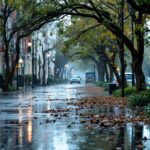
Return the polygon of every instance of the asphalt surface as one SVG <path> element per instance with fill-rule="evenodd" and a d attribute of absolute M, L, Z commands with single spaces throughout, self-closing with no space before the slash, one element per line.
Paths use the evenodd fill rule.
<path fill-rule="evenodd" d="M 90 85 L 67 84 L 65 85 L 59 85 L 42 87 L 38 87 L 33 89 L 29 89 L 23 93 L 22 91 L 16 92 L 4 93 L 0 95 L 0 150 L 114 150 L 118 148 L 126 150 L 133 149 L 133 135 L 134 137 L 133 128 L 134 128 L 132 124 L 128 124 L 126 128 L 117 130 L 115 129 L 107 130 L 96 129 L 92 130 L 87 128 L 85 125 L 80 122 L 80 117 L 77 113 L 78 107 L 73 105 L 66 104 L 75 101 L 82 97 L 91 96 L 98 96 L 107 95 L 107 92 L 105 92 L 101 89 Z M 143 125 L 142 132 L 142 137 L 150 138 L 150 127 Z M 145 150 L 149 150 L 150 146 L 149 139 L 144 144 Z M 124 135 L 123 142 L 118 139 L 122 139 L 122 134 Z"/>

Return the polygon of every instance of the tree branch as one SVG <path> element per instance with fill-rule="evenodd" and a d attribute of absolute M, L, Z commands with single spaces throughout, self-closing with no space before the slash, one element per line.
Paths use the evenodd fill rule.
<path fill-rule="evenodd" d="M 136 5 L 138 4 L 132 0 L 127 0 L 127 1 L 132 7 L 133 8 L 137 11 L 143 13 L 150 15 L 150 3 L 146 2 L 148 3 L 146 3 L 143 2 L 143 4 L 139 6 L 140 5 Z"/>

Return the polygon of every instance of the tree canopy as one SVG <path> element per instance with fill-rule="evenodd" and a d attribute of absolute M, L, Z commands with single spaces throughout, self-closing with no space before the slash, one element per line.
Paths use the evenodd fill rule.
<path fill-rule="evenodd" d="M 142 69 L 143 58 L 144 50 L 145 23 L 146 21 L 147 15 L 150 15 L 149 7 L 150 3 L 148 0 L 140 0 L 136 1 L 132 0 L 131 1 L 127 0 L 126 4 L 124 0 L 105 0 L 107 1 L 101 0 L 96 1 L 92 0 L 63 0 L 59 1 L 55 0 L 46 0 L 38 2 L 35 0 L 26 1 L 22 0 L 18 1 L 18 0 L 13 1 L 11 0 L 5 0 L 1 2 L 1 12 L 0 16 L 1 22 L 1 32 L 3 39 L 3 46 L 5 50 L 6 70 L 7 74 L 11 73 L 10 72 L 9 67 L 8 54 L 7 49 L 9 49 L 9 43 L 14 36 L 17 35 L 17 44 L 21 38 L 30 34 L 34 31 L 37 30 L 47 22 L 62 18 L 67 15 L 79 17 L 89 18 L 98 24 L 102 24 L 104 26 L 112 33 L 118 38 L 119 42 L 125 44 L 131 54 L 133 63 L 133 68 L 136 75 L 137 82 L 136 83 L 137 91 L 143 90 L 145 87 L 145 82 L 144 75 Z M 134 43 L 129 33 L 128 35 L 124 29 L 123 31 L 122 25 L 130 30 L 131 23 L 135 24 L 133 33 L 135 36 Z M 7 25 L 8 20 L 14 13 L 15 15 L 14 23 L 13 21 L 10 30 Z M 16 45 L 16 51 L 18 49 L 18 45 Z M 17 56 L 16 63 L 18 60 L 18 54 Z M 128 19 L 132 19 L 129 21 Z"/>

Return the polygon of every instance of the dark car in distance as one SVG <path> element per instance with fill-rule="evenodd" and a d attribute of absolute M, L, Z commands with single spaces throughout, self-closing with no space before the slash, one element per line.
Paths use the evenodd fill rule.
<path fill-rule="evenodd" d="M 85 83 L 94 83 L 95 79 L 95 73 L 93 72 L 86 72 L 85 75 Z"/>

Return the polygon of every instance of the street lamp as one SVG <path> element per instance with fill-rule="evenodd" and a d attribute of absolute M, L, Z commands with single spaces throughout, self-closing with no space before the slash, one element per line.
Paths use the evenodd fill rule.
<path fill-rule="evenodd" d="M 18 64 L 16 66 L 17 72 L 16 79 L 17 87 L 17 91 L 19 89 L 18 76 L 19 65 L 19 61 Z"/>
<path fill-rule="evenodd" d="M 23 66 L 22 66 L 23 65 L 23 59 L 22 58 L 19 58 L 18 63 L 16 67 L 17 68 L 17 91 L 19 89 L 19 86 L 21 86 L 22 84 L 21 84 L 22 82 L 21 81 L 23 81 L 23 86 L 24 86 L 24 80 L 21 80 L 21 76 L 20 77 L 18 73 L 19 70 L 22 71 L 20 72 L 20 75 L 23 75 L 24 73 L 23 73 Z M 19 68 L 21 68 L 19 69 Z M 21 69 L 21 70 L 20 69 Z"/>
<path fill-rule="evenodd" d="M 24 63 L 22 58 L 19 58 L 19 64 L 21 68 L 21 75 L 23 75 L 23 68 L 22 70 L 23 66 L 23 62 Z"/>
<path fill-rule="evenodd" d="M 30 42 L 29 40 L 28 45 L 31 50 L 32 54 L 32 89 L 34 86 L 34 48 L 31 41 Z M 32 46 L 32 50 L 31 48 Z"/>
<path fill-rule="evenodd" d="M 22 76 L 23 88 L 24 86 L 24 62 L 22 57 L 20 57 L 19 60 L 19 65 L 21 69 L 21 74 L 23 77 Z"/>
<path fill-rule="evenodd" d="M 117 68 L 118 74 L 120 72 L 120 68 L 118 66 Z"/>
<path fill-rule="evenodd" d="M 29 41 L 28 44 L 28 45 L 31 49 L 32 44 L 33 43 Z"/>

